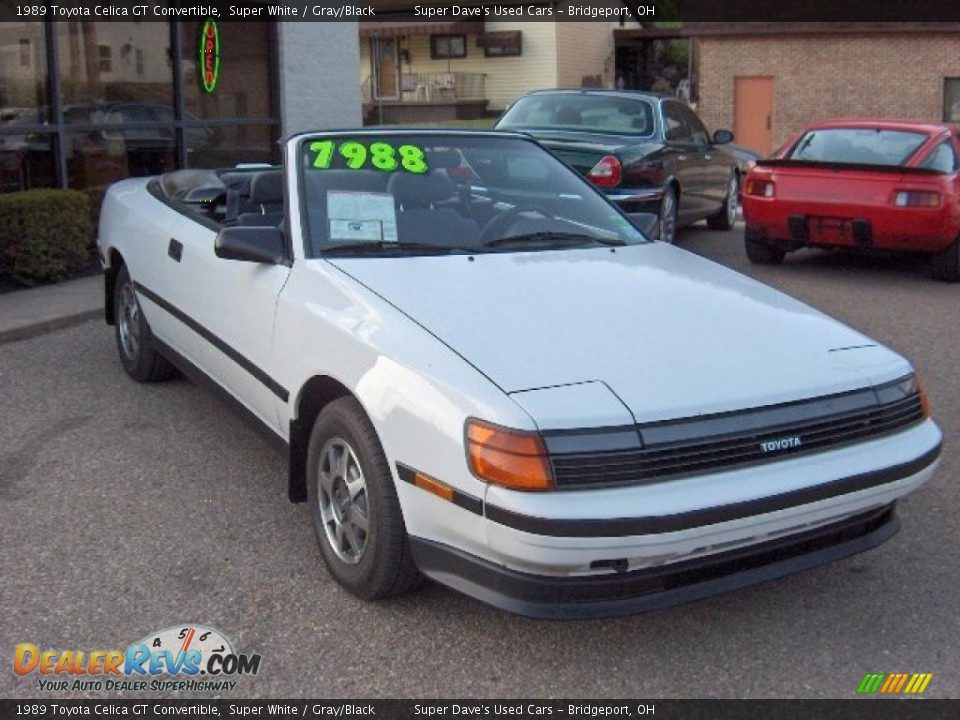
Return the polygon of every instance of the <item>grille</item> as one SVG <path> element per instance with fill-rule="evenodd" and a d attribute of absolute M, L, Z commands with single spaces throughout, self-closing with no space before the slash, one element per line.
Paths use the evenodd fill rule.
<path fill-rule="evenodd" d="M 643 447 L 595 452 L 550 453 L 557 489 L 650 483 L 674 476 L 692 475 L 749 464 L 776 461 L 796 454 L 832 448 L 893 432 L 922 420 L 924 416 L 921 399 L 914 384 L 908 396 L 865 408 L 792 422 L 703 437 L 699 435 L 693 438 L 651 443 L 645 437 L 647 427 L 638 426 L 639 437 L 644 439 Z M 760 444 L 783 438 L 799 438 L 799 445 L 765 452 Z M 697 422 L 693 421 L 686 426 L 695 429 Z M 747 414 L 739 414 L 732 419 L 739 420 Z"/>

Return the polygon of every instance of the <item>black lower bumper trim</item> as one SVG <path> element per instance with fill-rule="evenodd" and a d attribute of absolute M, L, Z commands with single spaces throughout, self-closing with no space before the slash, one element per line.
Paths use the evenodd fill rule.
<path fill-rule="evenodd" d="M 900 523 L 891 504 L 826 526 L 750 546 L 664 566 L 626 572 L 573 578 L 544 576 L 515 571 L 441 544 L 418 538 L 410 538 L 415 561 L 422 572 L 441 583 L 499 608 L 525 616 L 548 619 L 574 619 L 607 617 L 633 614 L 674 606 L 805 570 L 868 550 L 887 540 L 899 530 Z"/>

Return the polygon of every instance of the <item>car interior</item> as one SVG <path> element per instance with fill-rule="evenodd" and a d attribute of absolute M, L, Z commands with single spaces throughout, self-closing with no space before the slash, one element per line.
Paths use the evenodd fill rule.
<path fill-rule="evenodd" d="M 564 220 L 565 208 L 576 195 L 562 197 L 529 189 L 531 172 L 547 172 L 523 159 L 489 161 L 480 157 L 484 176 L 482 183 L 457 150 L 429 150 L 430 172 L 423 174 L 339 168 L 305 172 L 304 176 L 311 257 L 317 255 L 333 241 L 350 239 L 330 236 L 334 221 L 354 222 L 354 218 L 332 218 L 328 205 L 331 194 L 382 194 L 393 199 L 397 239 L 422 244 L 471 248 L 504 236 L 543 231 L 578 232 L 589 226 Z M 185 214 L 222 227 L 243 226 L 285 227 L 284 173 L 281 167 L 266 167 L 219 170 L 179 170 L 160 177 L 156 182 L 164 199 Z"/>

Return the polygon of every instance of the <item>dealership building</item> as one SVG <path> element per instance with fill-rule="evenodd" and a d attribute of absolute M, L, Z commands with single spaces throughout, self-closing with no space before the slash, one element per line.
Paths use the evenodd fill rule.
<path fill-rule="evenodd" d="M 358 83 L 358 31 L 356 23 L 239 22 L 198 20 L 162 22 L 74 21 L 0 22 L 0 192 L 49 187 L 87 188 L 103 185 L 125 177 L 157 174 L 175 169 L 231 166 L 240 162 L 278 162 L 281 137 L 310 129 L 358 126 L 361 122 L 361 93 Z"/>

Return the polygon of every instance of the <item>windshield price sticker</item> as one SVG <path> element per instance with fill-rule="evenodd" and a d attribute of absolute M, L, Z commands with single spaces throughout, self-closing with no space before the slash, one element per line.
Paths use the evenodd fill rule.
<path fill-rule="evenodd" d="M 415 145 L 405 144 L 397 147 L 390 143 L 378 141 L 367 144 L 356 141 L 346 141 L 339 144 L 332 140 L 310 142 L 309 149 L 315 154 L 312 167 L 322 169 L 330 168 L 336 154 L 342 158 L 347 169 L 356 170 L 369 168 L 387 172 L 402 170 L 416 174 L 423 174 L 428 172 L 424 149 Z"/>
<path fill-rule="evenodd" d="M 327 191 L 327 203 L 329 239 L 335 241 L 397 242 L 397 223 L 394 197 L 387 193 L 339 191 Z"/>

